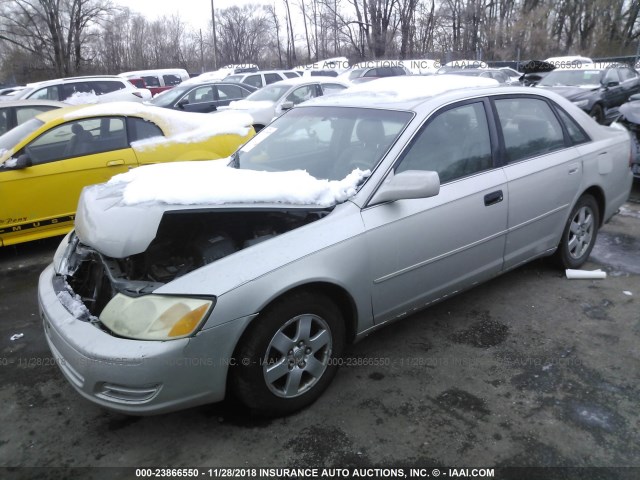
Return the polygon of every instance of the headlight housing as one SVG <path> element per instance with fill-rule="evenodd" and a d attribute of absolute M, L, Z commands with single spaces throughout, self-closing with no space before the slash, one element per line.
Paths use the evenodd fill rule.
<path fill-rule="evenodd" d="M 171 340 L 190 336 L 202 325 L 215 303 L 215 299 L 190 298 L 158 295 L 148 295 L 136 298 L 129 297 L 119 293 L 110 301 L 99 316 L 100 321 L 108 328 L 116 334 L 126 338 L 145 340 Z"/>
<path fill-rule="evenodd" d="M 72 236 L 74 235 L 74 231 L 71 231 L 65 236 L 57 248 L 54 254 L 53 259 L 53 264 L 55 272 L 59 274 L 65 274 L 66 272 L 68 251 Z"/>
<path fill-rule="evenodd" d="M 573 102 L 574 104 L 575 105 L 580 108 L 586 108 L 588 105 L 589 101 L 588 99 L 584 99 L 582 100 L 578 100 Z"/>

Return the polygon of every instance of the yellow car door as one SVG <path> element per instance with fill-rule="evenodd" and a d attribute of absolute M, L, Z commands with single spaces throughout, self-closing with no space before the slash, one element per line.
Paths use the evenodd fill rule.
<path fill-rule="evenodd" d="M 121 117 L 93 117 L 68 122 L 54 127 L 40 135 L 14 155 L 18 163 L 17 168 L 0 169 L 0 245 L 6 245 L 63 234 L 71 229 L 80 193 L 83 187 L 107 181 L 116 174 L 125 172 L 137 165 L 136 156 L 128 144 L 125 119 Z"/>

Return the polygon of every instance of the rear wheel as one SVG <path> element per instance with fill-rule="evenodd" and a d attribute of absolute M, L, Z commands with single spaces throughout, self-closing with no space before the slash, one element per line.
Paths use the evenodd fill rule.
<path fill-rule="evenodd" d="M 241 402 L 255 413 L 265 416 L 276 416 L 290 414 L 314 402 L 328 386 L 337 371 L 337 363 L 334 359 L 339 358 L 344 347 L 345 337 L 344 321 L 340 311 L 326 295 L 300 292 L 282 299 L 258 317 L 243 338 L 236 352 L 236 365 L 231 373 L 231 385 L 233 393 Z"/>
<path fill-rule="evenodd" d="M 557 257 L 560 263 L 563 268 L 575 269 L 581 267 L 587 260 L 592 250 L 595 243 L 599 224 L 599 211 L 597 203 L 593 196 L 586 194 L 579 198 L 570 215 L 564 230 L 563 235 L 557 253 Z"/>

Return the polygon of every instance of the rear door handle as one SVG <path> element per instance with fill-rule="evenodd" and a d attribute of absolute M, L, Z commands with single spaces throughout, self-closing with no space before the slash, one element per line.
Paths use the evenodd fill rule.
<path fill-rule="evenodd" d="M 503 194 L 502 190 L 500 190 L 488 194 L 484 196 L 484 202 L 485 206 L 490 206 L 498 203 L 502 201 L 503 199 Z"/>

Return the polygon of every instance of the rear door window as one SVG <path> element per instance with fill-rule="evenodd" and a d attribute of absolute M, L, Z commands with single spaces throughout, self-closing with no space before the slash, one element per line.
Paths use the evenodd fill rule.
<path fill-rule="evenodd" d="M 266 85 L 277 82 L 283 80 L 283 79 L 279 74 L 273 73 L 265 73 L 264 76 Z"/>
<path fill-rule="evenodd" d="M 246 77 L 243 83 L 245 83 L 251 85 L 255 87 L 260 88 L 263 86 L 262 81 L 261 75 L 257 74 L 259 75 L 251 75 Z"/>
<path fill-rule="evenodd" d="M 564 136 L 561 125 L 548 104 L 540 98 L 516 98 L 496 99 L 495 104 L 504 141 L 506 161 L 510 163 L 545 154 L 561 149 L 565 147 Z"/>
<path fill-rule="evenodd" d="M 218 93 L 218 99 L 224 101 L 238 99 L 244 98 L 242 97 L 247 95 L 245 93 L 243 96 L 243 89 L 237 86 L 233 85 L 225 85 L 221 84 L 216 86 Z"/>

